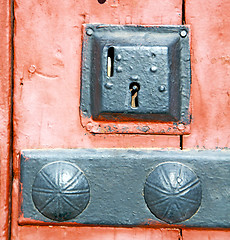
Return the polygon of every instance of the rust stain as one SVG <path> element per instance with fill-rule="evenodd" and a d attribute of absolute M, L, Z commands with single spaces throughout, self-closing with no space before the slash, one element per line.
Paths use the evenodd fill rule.
<path fill-rule="evenodd" d="M 216 64 L 219 60 L 223 66 L 224 65 L 226 64 L 229 65 L 230 63 L 230 56 L 228 55 L 224 56 L 216 57 L 211 58 L 211 63 L 214 64 Z"/>

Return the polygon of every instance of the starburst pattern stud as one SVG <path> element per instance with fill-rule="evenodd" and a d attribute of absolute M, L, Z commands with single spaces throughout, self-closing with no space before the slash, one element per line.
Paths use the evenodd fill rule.
<path fill-rule="evenodd" d="M 158 218 L 166 222 L 170 223 L 176 223 L 184 221 L 190 218 L 197 212 L 200 205 L 201 204 L 202 194 L 201 184 L 195 173 L 188 167 L 180 163 L 171 162 L 167 162 L 159 165 L 149 174 L 145 183 L 144 190 L 144 197 L 147 205 L 151 212 Z"/>
<path fill-rule="evenodd" d="M 81 170 L 76 166 L 70 163 L 59 161 L 61 162 L 55 162 L 45 165 L 37 174 L 34 182 L 32 188 L 32 197 L 34 204 L 39 211 L 41 213 L 48 218 L 57 221 L 64 221 L 69 220 L 74 218 L 82 212 L 86 207 L 89 201 L 90 195 L 90 190 L 88 182 L 85 176 Z"/>

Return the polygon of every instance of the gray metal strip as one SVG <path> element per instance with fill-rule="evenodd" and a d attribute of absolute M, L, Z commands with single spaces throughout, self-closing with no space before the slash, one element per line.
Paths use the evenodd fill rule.
<path fill-rule="evenodd" d="M 55 222 L 78 223 L 89 225 L 136 226 L 148 225 L 157 226 L 177 226 L 211 228 L 230 228 L 230 151 L 226 150 L 208 151 L 176 151 L 141 149 L 69 149 L 67 150 L 23 150 L 21 154 L 21 169 L 22 197 L 21 214 L 25 219 L 38 220 L 50 224 Z M 56 217 L 57 221 L 49 218 L 42 214 L 35 205 L 32 196 L 32 190 L 36 177 L 41 173 L 41 169 L 49 163 L 60 162 L 71 163 L 82 171 L 87 180 L 84 183 L 88 190 L 88 184 L 90 191 L 89 204 L 85 207 L 88 201 L 85 197 L 84 208 L 82 213 L 68 220 L 65 214 Z M 170 203 L 173 207 L 165 213 L 166 217 L 159 210 L 167 205 L 162 205 L 160 209 L 155 206 L 150 210 L 146 202 L 158 197 L 156 191 L 151 193 L 150 200 L 144 194 L 149 194 L 144 191 L 146 179 L 156 167 L 164 163 L 168 163 L 164 165 L 163 173 L 161 167 L 152 175 L 156 176 L 149 180 L 149 184 L 154 184 L 155 188 L 160 186 L 160 188 L 167 196 L 174 197 L 176 196 L 166 191 L 170 185 L 173 189 L 174 184 L 176 189 L 180 185 L 179 191 L 183 190 L 181 182 L 195 184 L 197 191 L 189 191 L 194 189 L 193 185 L 186 185 L 187 189 L 183 191 L 182 195 L 190 201 L 185 199 L 186 203 L 175 201 Z M 194 214 L 191 218 L 183 221 L 191 215 L 188 211 L 192 204 L 197 204 L 198 211 L 192 210 Z M 59 174 L 64 184 L 68 171 L 62 167 Z M 175 178 L 182 163 L 183 169 L 179 178 Z M 48 204 L 48 211 L 56 213 L 56 210 L 51 208 L 53 206 Z M 76 185 L 73 190 L 78 191 L 82 187 Z M 158 213 L 152 213 L 156 208 Z M 52 173 L 49 178 L 53 179 Z M 37 201 L 41 200 L 38 195 Z M 174 164 L 167 165 L 169 162 Z M 195 182 L 199 180 L 199 184 Z"/>

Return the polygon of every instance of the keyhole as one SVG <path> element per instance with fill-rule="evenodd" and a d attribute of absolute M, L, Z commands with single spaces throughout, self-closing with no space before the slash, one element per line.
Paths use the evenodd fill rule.
<path fill-rule="evenodd" d="M 138 83 L 134 82 L 133 81 L 130 85 L 131 99 L 131 107 L 133 108 L 137 108 L 139 106 L 138 101 L 138 92 L 140 89 L 140 85 Z"/>

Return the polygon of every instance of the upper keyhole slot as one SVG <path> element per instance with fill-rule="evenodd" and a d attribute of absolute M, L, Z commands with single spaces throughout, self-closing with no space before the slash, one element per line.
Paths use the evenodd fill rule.
<path fill-rule="evenodd" d="M 114 72 L 114 47 L 109 47 L 108 51 L 107 62 L 107 75 L 108 77 L 112 77 Z"/>

